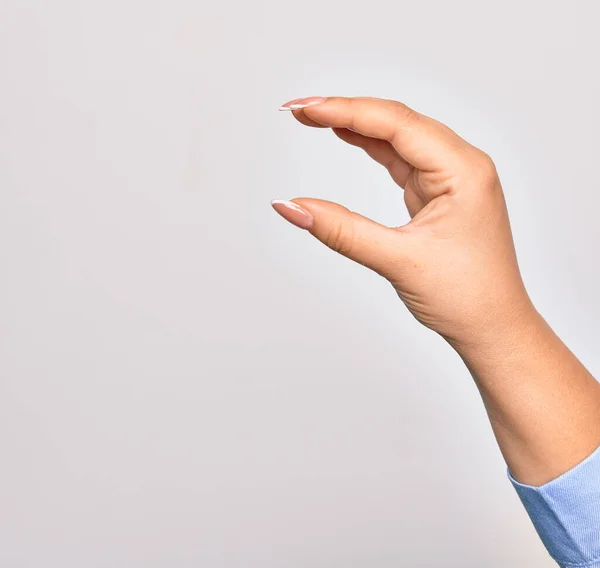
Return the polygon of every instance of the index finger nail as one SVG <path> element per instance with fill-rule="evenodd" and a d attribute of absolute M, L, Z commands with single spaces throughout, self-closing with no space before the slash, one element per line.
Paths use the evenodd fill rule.
<path fill-rule="evenodd" d="M 307 97 L 305 98 L 294 99 L 283 104 L 279 109 L 281 111 L 293 110 L 297 110 L 318 104 L 324 102 L 326 99 L 326 97 Z"/>

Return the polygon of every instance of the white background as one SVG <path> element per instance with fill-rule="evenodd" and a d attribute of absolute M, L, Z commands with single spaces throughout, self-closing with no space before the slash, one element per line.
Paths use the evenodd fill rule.
<path fill-rule="evenodd" d="M 504 185 L 523 274 L 536 306 L 586 365 L 598 375 L 599 198 L 598 153 L 599 97 L 597 2 L 404 0 L 207 3 L 203 0 L 0 0 L 0 565 L 9 568 L 190 568 L 395 568 L 399 567 L 548 568 L 553 567 L 509 482 L 477 391 L 457 355 L 437 336 L 417 324 L 382 278 L 330 251 L 274 214 L 269 199 L 312 196 L 335 200 L 389 225 L 408 221 L 401 193 L 381 167 L 325 130 L 307 129 L 276 109 L 285 101 L 301 96 L 366 95 L 398 99 L 444 122 L 494 157 Z"/>

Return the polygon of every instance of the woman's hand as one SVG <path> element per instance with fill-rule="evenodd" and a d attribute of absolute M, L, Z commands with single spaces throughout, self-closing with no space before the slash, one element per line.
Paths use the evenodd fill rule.
<path fill-rule="evenodd" d="M 419 321 L 439 333 L 455 346 L 497 337 L 501 328 L 527 318 L 534 310 L 525 290 L 518 268 L 503 192 L 494 164 L 488 155 L 471 145 L 446 126 L 409 108 L 400 102 L 371 98 L 313 97 L 292 101 L 283 106 L 281 110 L 291 110 L 297 120 L 310 127 L 330 127 L 341 140 L 365 150 L 369 156 L 387 168 L 394 181 L 404 189 L 404 199 L 411 218 L 409 223 L 400 227 L 388 228 L 334 203 L 310 198 L 296 198 L 291 202 L 273 201 L 273 207 L 287 220 L 307 230 L 330 248 L 369 267 L 390 281 L 408 308 Z"/>
<path fill-rule="evenodd" d="M 405 202 L 412 219 L 402 227 L 388 228 L 334 203 L 308 198 L 272 202 L 275 209 L 291 222 L 307 230 L 332 249 L 375 270 L 390 281 L 415 318 L 447 339 L 466 363 L 478 387 L 499 445 L 513 475 L 522 483 L 541 484 L 551 480 L 579 462 L 600 444 L 600 385 L 554 333 L 532 305 L 519 273 L 503 192 L 492 160 L 444 125 L 414 111 L 399 102 L 369 98 L 312 98 L 288 102 L 282 109 L 291 109 L 296 119 L 308 126 L 329 127 L 343 140 L 362 149 L 388 169 L 395 182 L 404 189 Z"/>

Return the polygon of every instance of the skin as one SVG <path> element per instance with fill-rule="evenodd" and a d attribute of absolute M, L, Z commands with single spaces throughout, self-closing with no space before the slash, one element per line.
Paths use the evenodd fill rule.
<path fill-rule="evenodd" d="M 415 318 L 424 325 L 440 334 L 463 359 L 481 394 L 498 444 L 513 476 L 521 483 L 538 486 L 551 481 L 583 460 L 600 445 L 600 385 L 539 315 L 528 295 L 519 270 L 502 186 L 492 159 L 444 125 L 396 101 L 368 98 L 298 99 L 291 113 L 301 123 L 310 127 L 331 128 L 340 139 L 359 148 L 387 168 L 395 183 L 404 189 L 404 199 L 412 220 L 402 227 L 386 227 L 332 202 L 309 198 L 293 198 L 294 212 L 288 206 L 273 205 L 285 218 L 302 227 L 331 249 L 368 267 L 387 279 Z"/>

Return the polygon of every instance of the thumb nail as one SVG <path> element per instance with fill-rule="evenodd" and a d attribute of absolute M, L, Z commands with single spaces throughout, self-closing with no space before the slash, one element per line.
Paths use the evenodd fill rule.
<path fill-rule="evenodd" d="M 306 210 L 295 203 L 290 201 L 272 200 L 271 203 L 276 212 L 289 222 L 302 229 L 309 230 L 312 228 L 313 222 L 313 216 Z"/>

